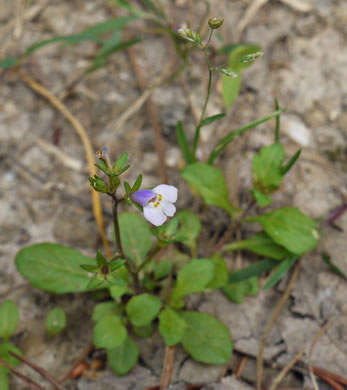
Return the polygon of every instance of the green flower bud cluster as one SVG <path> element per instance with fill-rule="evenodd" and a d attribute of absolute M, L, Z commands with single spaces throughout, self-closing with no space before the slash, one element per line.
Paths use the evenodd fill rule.
<path fill-rule="evenodd" d="M 199 33 L 195 32 L 188 28 L 181 28 L 178 30 L 178 34 L 183 38 L 193 43 L 197 44 L 201 46 L 202 45 L 202 41 L 200 36 Z"/>
<path fill-rule="evenodd" d="M 107 152 L 107 148 L 106 148 L 96 154 L 99 158 L 99 163 L 95 166 L 108 176 L 108 184 L 103 179 L 96 175 L 93 177 L 89 177 L 89 181 L 94 190 L 98 192 L 109 193 L 115 193 L 120 183 L 119 176 L 123 173 L 130 168 L 130 165 L 126 165 L 128 158 L 128 153 L 123 153 L 116 162 L 112 165 L 109 160 Z"/>

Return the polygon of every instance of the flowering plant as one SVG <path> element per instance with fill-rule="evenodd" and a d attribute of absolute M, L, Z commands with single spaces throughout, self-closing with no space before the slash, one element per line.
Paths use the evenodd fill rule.
<path fill-rule="evenodd" d="M 205 161 L 199 161 L 200 129 L 224 118 L 226 113 L 206 117 L 206 109 L 211 91 L 212 74 L 216 71 L 222 74 L 224 104 L 229 107 L 238 94 L 242 70 L 262 55 L 257 45 L 236 48 L 226 66 L 211 66 L 208 54 L 208 46 L 214 30 L 222 26 L 223 20 L 219 18 L 209 19 L 210 32 L 206 44 L 198 33 L 186 28 L 172 34 L 182 52 L 189 45 L 193 44 L 203 51 L 209 75 L 207 92 L 200 118 L 192 138 L 181 121 L 177 125 L 177 141 L 185 164 L 180 174 L 202 206 L 199 214 L 187 209 L 176 211 L 178 188 L 165 182 L 152 188 L 141 188 L 142 174 L 138 175 L 133 185 L 123 180 L 123 175 L 129 168 L 128 153 L 124 153 L 113 163 L 106 148 L 97 153 L 99 174 L 89 178 L 92 190 L 109 196 L 112 201 L 113 230 L 116 249 L 110 257 L 99 250 L 95 257 L 86 256 L 74 249 L 51 243 L 38 244 L 22 249 L 16 257 L 17 269 L 36 287 L 56 294 L 98 291 L 106 291 L 107 300 L 96 304 L 92 318 L 94 322 L 93 342 L 95 346 L 106 349 L 109 363 L 117 374 L 124 375 L 135 366 L 139 356 L 139 350 L 133 336 L 148 337 L 156 325 L 168 348 L 180 344 L 192 358 L 202 363 L 224 364 L 229 361 L 232 351 L 232 342 L 229 330 L 222 322 L 208 314 L 187 310 L 187 297 L 191 294 L 203 293 L 220 289 L 233 302 L 242 303 L 246 296 L 258 294 L 259 276 L 267 271 L 273 271 L 264 288 L 270 287 L 277 283 L 304 253 L 316 247 L 318 240 L 317 223 L 296 208 L 288 207 L 263 213 L 262 209 L 272 203 L 272 194 L 280 188 L 281 183 L 300 155 L 300 150 L 286 162 L 284 149 L 279 140 L 279 117 L 283 112 L 276 103 L 276 109 L 272 114 L 230 132 L 216 142 Z M 253 184 L 249 191 L 247 205 L 242 209 L 231 203 L 224 173 L 214 164 L 226 148 L 237 136 L 273 118 L 276 119 L 275 142 L 256 153 L 252 162 Z M 219 229 L 211 230 L 212 222 L 204 225 L 208 233 L 203 240 L 198 240 L 202 229 L 201 216 L 209 207 L 222 209 L 228 222 Z M 259 261 L 240 270 L 229 269 L 227 254 L 237 250 L 247 250 L 261 257 Z M 258 222 L 261 231 L 246 239 L 235 241 L 234 236 L 247 222 Z M 144 216 L 134 211 L 134 207 L 140 209 Z M 124 209 L 119 215 L 119 207 Z"/>

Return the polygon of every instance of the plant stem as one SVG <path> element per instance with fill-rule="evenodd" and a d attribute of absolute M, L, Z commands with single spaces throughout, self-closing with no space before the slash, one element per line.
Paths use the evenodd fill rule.
<path fill-rule="evenodd" d="M 212 70 L 208 57 L 206 49 L 206 46 L 204 46 L 203 49 L 206 61 L 208 67 L 208 71 L 209 75 L 208 82 L 207 94 L 205 100 L 201 115 L 199 122 L 196 128 L 193 144 L 193 156 L 195 160 L 195 158 L 196 150 L 198 145 L 200 134 L 201 125 L 203 121 L 206 110 L 210 95 L 211 90 L 212 74 Z M 213 30 L 211 30 L 211 32 L 210 37 L 211 37 Z"/>
<path fill-rule="evenodd" d="M 119 252 L 122 258 L 124 258 L 126 262 L 125 264 L 127 269 L 132 276 L 135 284 L 135 288 L 138 289 L 139 287 L 139 281 L 135 265 L 125 256 L 121 240 L 120 228 L 119 224 L 118 211 L 118 205 L 120 201 L 116 196 L 114 193 L 112 196 L 112 206 L 113 218 L 114 228 L 117 246 Z"/>

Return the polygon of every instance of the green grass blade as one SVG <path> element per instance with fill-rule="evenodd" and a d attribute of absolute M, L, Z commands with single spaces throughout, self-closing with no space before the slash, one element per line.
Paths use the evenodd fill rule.
<path fill-rule="evenodd" d="M 183 155 L 183 157 L 186 163 L 189 164 L 193 162 L 193 157 L 190 148 L 189 143 L 186 137 L 183 127 L 182 121 L 179 121 L 177 125 L 176 132 L 178 143 Z"/>
<path fill-rule="evenodd" d="M 283 176 L 288 173 L 293 166 L 296 162 L 300 155 L 302 151 L 300 148 L 291 158 L 286 165 L 283 166 L 281 172 L 282 176 Z"/>
<path fill-rule="evenodd" d="M 212 165 L 216 159 L 223 150 L 236 136 L 241 134 L 248 130 L 253 128 L 269 120 L 278 116 L 286 110 L 282 109 L 277 111 L 276 111 L 269 115 L 261 119 L 252 122 L 244 126 L 232 131 L 218 142 L 211 153 L 208 160 L 208 164 Z"/>
<path fill-rule="evenodd" d="M 279 143 L 279 138 L 280 122 L 280 118 L 279 114 L 276 118 L 275 136 L 275 143 Z M 275 98 L 275 110 L 278 111 L 280 110 L 279 104 L 277 98 Z"/>
<path fill-rule="evenodd" d="M 295 255 L 290 255 L 292 256 L 289 256 L 281 262 L 265 285 L 264 290 L 273 286 L 279 282 L 294 264 L 299 258 L 299 257 Z"/>
<path fill-rule="evenodd" d="M 245 280 L 246 280 L 252 277 L 257 276 L 263 273 L 271 270 L 278 265 L 278 261 L 270 259 L 266 259 L 249 266 L 237 271 L 231 272 L 229 276 L 229 283 L 239 282 Z"/>

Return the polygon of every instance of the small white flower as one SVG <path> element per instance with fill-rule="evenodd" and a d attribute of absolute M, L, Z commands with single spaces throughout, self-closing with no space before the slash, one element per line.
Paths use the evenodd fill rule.
<path fill-rule="evenodd" d="M 173 203 L 175 203 L 177 199 L 177 195 L 178 191 L 176 187 L 164 184 L 160 184 L 151 190 L 142 190 L 134 192 L 131 196 L 134 201 L 139 204 L 143 206 L 144 216 L 151 223 L 156 226 L 162 225 L 167 219 L 167 217 L 171 217 L 176 213 L 176 208 Z"/>

